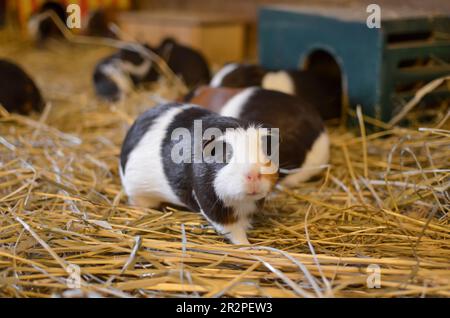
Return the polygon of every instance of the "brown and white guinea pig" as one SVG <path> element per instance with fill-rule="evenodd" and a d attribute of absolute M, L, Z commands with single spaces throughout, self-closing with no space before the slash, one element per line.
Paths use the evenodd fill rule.
<path fill-rule="evenodd" d="M 258 206 L 276 183 L 278 166 L 272 162 L 262 143 L 255 139 L 258 128 L 244 121 L 228 117 L 223 117 L 193 104 L 169 103 L 154 107 L 139 116 L 128 132 L 123 143 L 120 158 L 120 173 L 123 186 L 131 204 L 143 207 L 155 208 L 164 202 L 186 207 L 194 211 L 200 211 L 204 216 L 220 233 L 225 234 L 233 244 L 248 244 L 246 231 L 250 224 L 252 214 L 257 211 Z M 243 153 L 257 156 L 241 157 Z M 263 139 L 268 135 L 260 134 Z"/>
<path fill-rule="evenodd" d="M 324 165 L 328 164 L 330 148 L 329 138 L 322 119 L 318 112 L 307 102 L 295 96 L 276 91 L 263 89 L 258 87 L 250 87 L 235 95 L 225 103 L 220 112 L 221 116 L 228 116 L 269 127 L 279 128 L 279 151 L 280 183 L 286 186 L 293 187 L 319 173 L 323 170 Z"/>
<path fill-rule="evenodd" d="M 202 106 L 214 112 L 220 113 L 224 104 L 234 96 L 244 90 L 240 88 L 220 87 L 214 87 L 203 85 L 193 90 L 185 96 L 184 95 L 183 101 Z"/>
<path fill-rule="evenodd" d="M 128 94 L 132 89 L 140 84 L 154 82 L 159 78 L 159 74 L 148 56 L 131 48 L 124 48 L 118 52 L 100 61 L 97 65 L 94 72 L 94 84 L 98 95 L 108 100 L 116 101 Z M 206 61 L 200 53 L 190 48 L 181 45 L 170 39 L 165 39 L 158 48 L 154 49 L 147 45 L 144 45 L 145 48 L 152 51 L 165 60 L 170 69 L 178 76 L 182 78 L 188 87 L 195 87 L 202 84 L 207 84 L 210 79 L 210 73 L 208 65 Z"/>
<path fill-rule="evenodd" d="M 37 86 L 27 73 L 19 66 L 12 62 L 0 58 L 0 104 L 9 112 L 13 112 L 25 115 L 29 114 L 33 111 L 40 112 L 44 109 L 45 103 Z"/>
<path fill-rule="evenodd" d="M 339 78 L 333 77 L 307 70 L 292 70 L 270 71 L 263 69 L 260 65 L 233 63 L 226 65 L 214 75 L 210 83 L 212 87 L 225 87 L 244 88 L 254 86 L 259 86 L 267 89 L 280 91 L 289 94 L 299 96 L 312 105 L 318 110 L 323 119 L 330 119 L 339 117 L 341 110 L 341 101 L 342 91 Z"/>
<path fill-rule="evenodd" d="M 61 21 L 62 25 L 66 26 L 67 15 L 65 7 L 60 3 L 56 1 L 45 1 L 40 7 L 37 12 L 32 15 L 28 23 L 28 30 L 31 38 L 36 42 L 38 46 L 44 45 L 47 40 L 51 38 L 56 39 L 60 39 L 64 37 L 60 29 L 56 24 L 54 20 L 46 15 L 51 12 L 54 13 L 55 18 L 59 19 Z"/>

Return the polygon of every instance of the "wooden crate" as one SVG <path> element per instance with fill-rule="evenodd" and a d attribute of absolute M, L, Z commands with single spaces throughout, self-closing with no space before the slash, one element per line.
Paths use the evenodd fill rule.
<path fill-rule="evenodd" d="M 432 80 L 450 73 L 450 17 L 435 10 L 426 11 L 401 6 L 382 9 L 380 28 L 368 28 L 366 22 L 368 15 L 365 5 L 357 5 L 324 8 L 319 6 L 290 6 L 286 5 L 268 6 L 261 8 L 259 16 L 259 50 L 261 65 L 271 69 L 285 69 L 308 68 L 318 52 L 329 56 L 339 65 L 344 93 L 343 103 L 351 107 L 361 105 L 365 114 L 383 121 L 388 121 L 398 113 L 406 102 L 412 98 L 419 87 Z M 450 98 L 450 90 L 443 85 L 427 95 L 427 100 Z"/>
<path fill-rule="evenodd" d="M 139 41 L 145 42 L 153 46 L 158 45 L 163 38 L 167 37 L 171 37 L 178 41 L 179 43 L 190 46 L 201 51 L 211 64 L 221 64 L 231 61 L 238 61 L 243 59 L 245 55 L 246 21 L 242 18 L 206 13 L 160 11 L 144 12 L 125 12 L 120 14 L 119 19 L 119 23 L 124 32 L 131 36 Z"/>

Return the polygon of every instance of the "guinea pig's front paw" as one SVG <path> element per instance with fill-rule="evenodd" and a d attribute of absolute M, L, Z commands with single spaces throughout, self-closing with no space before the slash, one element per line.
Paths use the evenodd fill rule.
<path fill-rule="evenodd" d="M 229 237 L 231 243 L 237 245 L 250 245 L 252 244 L 248 241 L 247 237 L 237 238 L 235 238 Z"/>
<path fill-rule="evenodd" d="M 250 245 L 250 242 L 248 241 L 246 232 L 248 225 L 244 225 L 239 222 L 235 222 L 237 223 L 228 224 L 223 226 L 223 231 L 232 244 L 241 245 Z"/>

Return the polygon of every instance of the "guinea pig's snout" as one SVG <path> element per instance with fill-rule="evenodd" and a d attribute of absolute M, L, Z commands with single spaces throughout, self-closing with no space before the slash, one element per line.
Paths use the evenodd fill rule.
<path fill-rule="evenodd" d="M 261 179 L 261 173 L 258 171 L 253 171 L 249 172 L 246 176 L 246 180 L 247 178 L 248 182 L 256 182 Z"/>
<path fill-rule="evenodd" d="M 265 188 L 263 184 L 264 182 L 261 173 L 259 169 L 252 169 L 252 170 L 246 173 L 245 176 L 246 187 L 246 191 L 248 195 L 256 195 L 266 193 Z"/>

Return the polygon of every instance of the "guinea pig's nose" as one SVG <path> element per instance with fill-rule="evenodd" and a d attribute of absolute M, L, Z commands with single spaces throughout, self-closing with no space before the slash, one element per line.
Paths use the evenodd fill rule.
<path fill-rule="evenodd" d="M 248 173 L 246 177 L 246 179 L 250 182 L 254 182 L 260 180 L 261 176 L 261 173 L 257 171 L 253 171 L 249 173 Z"/>

